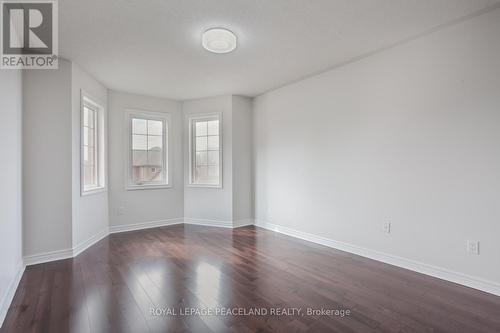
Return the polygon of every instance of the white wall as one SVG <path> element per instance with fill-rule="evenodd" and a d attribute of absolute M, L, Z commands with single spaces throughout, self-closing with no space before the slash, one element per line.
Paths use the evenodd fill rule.
<path fill-rule="evenodd" d="M 252 163 L 252 100 L 241 96 L 233 96 L 232 100 L 233 130 L 232 158 L 233 158 L 232 166 L 233 186 L 233 220 L 236 226 L 243 221 L 253 218 L 252 173 L 251 169 Z"/>
<path fill-rule="evenodd" d="M 181 103 L 170 100 L 110 91 L 108 99 L 109 109 L 109 169 L 110 211 L 110 225 L 113 227 L 183 218 L 183 201 L 184 197 L 183 178 L 182 131 L 182 116 Z M 173 150 L 171 157 L 173 158 L 173 187 L 164 189 L 125 190 L 125 149 L 124 145 L 125 117 L 125 112 L 127 108 L 150 111 L 171 113 L 173 125 L 173 142 L 171 146 Z"/>
<path fill-rule="evenodd" d="M 80 185 L 81 179 L 80 166 L 81 102 L 81 92 L 82 90 L 91 97 L 93 101 L 104 107 L 105 117 L 105 126 L 107 127 L 107 90 L 105 87 L 85 72 L 76 64 L 72 62 L 72 82 L 71 86 L 72 110 L 72 208 L 72 218 L 73 246 L 77 246 L 97 235 L 101 235 L 106 233 L 109 225 L 108 202 L 108 192 L 101 192 L 85 196 L 81 196 L 81 189 Z M 105 153 L 106 167 L 105 178 L 107 182 L 107 129 L 105 127 Z"/>
<path fill-rule="evenodd" d="M 184 123 L 184 164 L 185 166 L 184 179 L 185 188 L 184 193 L 184 217 L 188 219 L 212 220 L 215 223 L 219 222 L 232 224 L 233 218 L 232 185 L 232 96 L 217 97 L 186 101 L 183 103 Z M 223 175 L 223 188 L 217 188 L 189 187 L 189 143 L 188 116 L 191 114 L 210 113 L 222 112 Z"/>
<path fill-rule="evenodd" d="M 72 245 L 72 200 L 71 185 L 72 181 L 71 108 L 71 63 L 61 59 L 58 70 L 29 70 L 23 71 L 23 232 L 24 236 L 23 241 L 24 255 L 40 254 L 51 251 L 71 249 Z"/>
<path fill-rule="evenodd" d="M 0 284 L 0 326 L 1 326 L 12 298 L 16 285 L 16 278 L 22 266 L 22 135 L 22 76 L 21 71 L 13 70 L 2 70 L 0 74 L 0 149 L 4 161 L 0 165 Z"/>
<path fill-rule="evenodd" d="M 500 9 L 491 12 L 408 43 L 319 75 L 262 95 L 254 101 L 254 135 L 256 219 L 335 240 L 417 261 L 475 277 L 499 283 L 500 223 Z M 465 245 L 468 239 L 481 241 L 481 254 L 477 256 L 466 254 Z M 384 221 L 392 222 L 392 233 L 383 233 Z"/>

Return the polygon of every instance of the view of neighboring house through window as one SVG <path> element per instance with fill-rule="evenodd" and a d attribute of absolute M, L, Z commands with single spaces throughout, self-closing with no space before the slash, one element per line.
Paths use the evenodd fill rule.
<path fill-rule="evenodd" d="M 133 183 L 139 185 L 149 183 L 162 182 L 164 177 L 163 156 L 163 122 L 160 120 L 155 120 L 136 118 L 132 118 L 132 156 L 133 154 L 132 163 L 133 169 L 132 173 Z"/>
<path fill-rule="evenodd" d="M 191 172 L 190 185 L 214 186 L 217 187 L 221 186 L 221 155 L 220 132 L 220 115 L 197 116 L 190 118 L 190 123 L 191 133 L 190 140 L 191 162 Z"/>
<path fill-rule="evenodd" d="M 148 112 L 141 112 L 137 111 L 129 115 L 128 119 L 130 131 L 129 134 L 130 145 L 129 174 L 128 185 L 129 189 L 155 187 L 168 185 L 168 156 L 167 152 L 168 148 L 167 144 L 168 122 L 168 117 L 164 114 L 155 114 Z"/>

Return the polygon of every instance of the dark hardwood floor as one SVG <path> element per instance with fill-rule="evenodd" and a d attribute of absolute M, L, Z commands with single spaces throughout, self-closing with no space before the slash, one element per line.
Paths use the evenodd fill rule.
<path fill-rule="evenodd" d="M 295 332 L 500 332 L 500 298 L 492 295 L 375 261 L 292 238 L 255 227 L 245 227 L 234 230 L 184 225 L 172 226 L 110 235 L 75 258 L 27 267 L 2 328 L 3 332 Z M 326 315 L 306 313 L 307 308 L 349 310 L 349 315 Z M 197 309 L 207 311 L 233 311 L 233 316 L 224 312 L 217 315 L 180 314 Z M 292 308 L 302 308 L 301 312 L 288 315 L 277 312 Z M 253 309 L 262 315 L 246 315 Z"/>

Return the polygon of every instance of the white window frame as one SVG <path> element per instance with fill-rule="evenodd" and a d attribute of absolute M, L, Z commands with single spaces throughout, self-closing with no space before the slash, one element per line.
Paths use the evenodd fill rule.
<path fill-rule="evenodd" d="M 206 113 L 190 114 L 186 117 L 188 117 L 189 138 L 188 142 L 189 148 L 189 176 L 188 187 L 216 188 L 223 188 L 223 125 L 222 112 L 215 112 L 213 113 Z M 197 121 L 205 121 L 209 120 L 219 120 L 219 184 L 210 184 L 196 183 L 194 182 L 195 162 L 195 149 L 194 147 L 195 143 L 194 134 L 195 136 L 194 123 Z"/>
<path fill-rule="evenodd" d="M 101 103 L 97 102 L 97 100 L 81 89 L 80 97 L 80 148 L 80 186 L 81 196 L 95 194 L 107 191 L 106 178 L 106 154 L 105 150 L 106 144 L 106 120 L 105 109 Z M 84 119 L 84 106 L 91 108 L 97 112 L 97 126 L 95 130 L 96 135 L 95 138 L 95 165 L 98 185 L 89 187 L 86 187 L 84 183 L 84 133 L 83 129 Z"/>
<path fill-rule="evenodd" d="M 125 144 L 125 165 L 126 169 L 124 173 L 125 175 L 125 190 L 142 190 L 153 189 L 172 188 L 172 179 L 173 179 L 171 150 L 172 140 L 172 118 L 171 113 L 133 109 L 125 109 L 125 119 L 124 130 L 125 136 L 124 140 Z M 133 183 L 132 166 L 132 119 L 135 118 L 162 121 L 164 125 L 163 128 L 163 141 L 162 143 L 164 148 L 163 161 L 163 165 L 165 169 L 163 183 L 159 184 L 149 183 L 137 185 Z"/>

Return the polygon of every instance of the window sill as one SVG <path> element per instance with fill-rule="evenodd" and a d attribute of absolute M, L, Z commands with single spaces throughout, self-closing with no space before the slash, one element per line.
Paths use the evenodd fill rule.
<path fill-rule="evenodd" d="M 202 184 L 188 184 L 187 187 L 194 188 L 208 188 L 221 189 L 223 188 L 222 184 L 220 185 Z"/>
<path fill-rule="evenodd" d="M 105 187 L 96 187 L 98 188 L 93 188 L 81 191 L 81 197 L 97 194 L 102 193 L 107 191 L 107 188 Z"/>
<path fill-rule="evenodd" d="M 172 188 L 172 185 L 164 184 L 162 185 L 130 185 L 125 187 L 125 190 L 129 191 L 140 190 L 144 190 L 161 189 L 165 189 Z"/>

